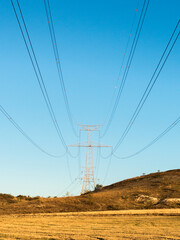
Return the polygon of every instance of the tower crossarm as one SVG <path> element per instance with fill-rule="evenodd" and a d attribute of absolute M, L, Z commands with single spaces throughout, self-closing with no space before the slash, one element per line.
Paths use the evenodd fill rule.
<path fill-rule="evenodd" d="M 95 148 L 108 147 L 112 147 L 112 146 L 100 144 L 93 144 L 83 143 L 85 144 L 81 143 L 83 144 L 76 144 L 68 145 L 68 147 L 90 147 L 94 148 L 95 146 Z"/>
<path fill-rule="evenodd" d="M 103 125 L 87 125 L 79 124 L 77 125 L 81 127 L 81 131 L 99 131 L 99 128 Z"/>

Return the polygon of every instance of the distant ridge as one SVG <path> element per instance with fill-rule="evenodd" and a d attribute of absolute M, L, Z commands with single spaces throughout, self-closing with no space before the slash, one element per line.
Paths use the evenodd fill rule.
<path fill-rule="evenodd" d="M 104 187 L 98 191 L 91 192 L 80 196 L 72 197 L 48 198 L 19 196 L 15 197 L 8 194 L 0 194 L 0 214 L 12 214 L 19 213 L 23 214 L 30 213 L 42 213 L 88 211 L 110 210 L 131 209 L 144 209 L 167 208 L 180 208 L 180 169 L 176 169 L 163 172 L 158 172 L 129 179 L 124 180 Z"/>

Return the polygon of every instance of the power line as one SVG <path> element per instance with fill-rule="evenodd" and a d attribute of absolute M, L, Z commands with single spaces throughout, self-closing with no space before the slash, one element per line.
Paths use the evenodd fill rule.
<path fill-rule="evenodd" d="M 104 183 L 107 178 L 110 167 L 112 158 L 113 153 L 112 155 L 113 151 L 113 150 L 111 147 L 111 153 L 109 157 L 109 161 L 108 164 L 105 175 L 103 182 L 103 186 L 104 184 Z"/>
<path fill-rule="evenodd" d="M 180 32 L 179 31 L 169 50 L 168 49 L 169 45 L 170 45 L 173 38 L 179 25 L 180 21 L 180 20 L 179 20 L 172 34 L 164 51 L 153 74 L 149 82 L 147 87 L 146 87 L 145 91 L 142 96 L 139 103 L 134 112 L 125 130 L 120 138 L 118 142 L 114 148 L 113 153 L 115 152 L 122 143 L 125 138 L 130 130 L 140 112 L 145 103 L 147 99 L 161 72 L 174 46 L 179 36 Z M 168 52 L 164 60 L 163 59 L 167 51 L 169 51 Z M 162 61 L 162 65 L 161 63 Z M 159 66 L 161 65 L 161 67 Z M 156 75 L 156 77 L 154 76 Z M 160 67 L 160 70 L 159 68 Z M 155 77 L 155 80 L 154 78 Z"/>
<path fill-rule="evenodd" d="M 115 157 L 119 159 L 126 159 L 131 158 L 139 154 L 144 151 L 148 148 L 152 146 L 154 144 L 159 140 L 173 128 L 180 122 L 180 117 L 179 117 L 170 125 L 161 133 L 149 143 L 145 146 L 136 152 L 130 155 L 122 157 L 119 157 L 114 154 L 112 155 Z"/>
<path fill-rule="evenodd" d="M 95 179 L 97 179 L 99 170 L 100 160 L 100 154 L 101 148 L 99 148 L 98 150 L 97 148 L 97 152 L 96 155 L 97 153 L 96 158 L 95 167 L 96 171 L 96 175 Z M 98 133 L 98 145 L 100 146 L 101 145 L 100 140 L 100 130 Z"/>
<path fill-rule="evenodd" d="M 164 51 L 150 80 L 139 102 L 125 130 L 121 136 L 118 142 L 115 147 L 114 146 L 113 152 L 107 156 L 100 156 L 106 159 L 111 156 L 111 154 L 115 154 L 114 153 L 122 143 L 125 138 L 130 130 L 140 112 L 146 101 L 148 97 L 162 70 L 178 38 L 180 34 L 180 32 L 178 32 L 175 38 L 174 36 L 175 34 L 180 23 L 180 19 L 179 19 L 168 42 Z M 168 49 L 171 43 L 171 48 L 169 50 Z M 172 42 L 173 37 L 174 37 L 174 39 L 173 43 L 170 42 Z M 166 56 L 164 60 L 163 59 L 166 54 Z M 155 74 L 156 76 L 154 80 L 154 78 Z M 161 63 L 162 61 L 162 65 Z M 161 64 L 161 68 L 160 66 Z M 167 52 L 168 51 L 168 54 Z"/>
<path fill-rule="evenodd" d="M 119 103 L 126 81 L 131 65 L 134 55 L 137 45 L 142 28 L 145 18 L 149 4 L 149 3 L 150 0 L 148 0 L 146 4 L 146 0 L 144 0 L 144 4 L 143 5 L 138 23 L 133 41 L 130 51 L 128 59 L 126 65 L 121 82 L 118 92 L 113 109 L 111 113 L 110 117 L 103 135 L 101 136 L 103 137 L 105 136 L 111 124 L 115 113 Z"/>
<path fill-rule="evenodd" d="M 80 147 L 81 139 L 81 132 L 79 129 L 79 141 L 78 154 L 79 152 L 78 161 L 79 174 L 79 178 L 81 178 L 81 151 L 80 153 L 81 149 Z"/>
<path fill-rule="evenodd" d="M 54 155 L 46 151 L 41 147 L 33 140 L 29 136 L 14 120 L 0 104 L 0 110 L 3 115 L 8 119 L 21 134 L 33 145 L 39 150 L 45 154 L 51 157 L 58 158 L 64 157 L 66 153 L 66 152 L 62 155 Z"/>
<path fill-rule="evenodd" d="M 35 53 L 28 31 L 22 12 L 19 2 L 17 1 L 17 3 L 22 20 L 25 30 L 27 36 L 28 42 L 27 41 L 17 13 L 16 9 L 14 5 L 13 0 L 11 0 L 11 2 L 17 21 L 27 50 L 29 55 L 32 66 L 39 84 L 40 88 L 41 91 L 50 115 L 52 121 L 57 133 L 60 140 L 61 140 L 62 144 L 66 151 L 71 157 L 75 158 L 78 156 L 73 156 L 69 151 L 57 121 L 51 102 L 45 85 L 43 77 L 41 73 L 40 69 Z M 29 45 L 28 47 L 28 43 L 29 41 Z M 31 52 L 30 50 L 31 48 Z M 31 53 L 32 51 L 32 55 Z"/>
<path fill-rule="evenodd" d="M 67 150 L 67 146 L 63 137 L 61 131 L 57 122 L 55 114 L 50 101 L 49 97 L 40 69 L 35 53 L 31 40 L 29 35 L 25 21 L 23 16 L 21 8 L 19 4 L 18 0 L 17 1 L 17 3 L 25 30 L 29 44 L 30 48 L 28 47 L 28 43 L 24 34 L 19 18 L 13 2 L 13 0 L 11 0 L 11 2 L 16 18 L 18 22 L 18 25 L 20 29 L 23 39 L 25 43 L 26 48 L 28 52 L 29 57 L 35 73 L 41 91 L 50 115 L 52 121 L 58 135 L 62 143 L 64 148 Z M 31 54 L 32 51 L 32 56 Z M 31 48 L 31 52 L 30 50 Z"/>
<path fill-rule="evenodd" d="M 69 177 L 72 183 L 72 177 L 70 168 L 69 161 L 68 154 L 66 154 L 66 158 L 67 166 Z"/>
<path fill-rule="evenodd" d="M 72 177 L 70 165 L 69 161 L 69 157 L 66 151 L 66 158 L 67 168 L 70 180 L 72 183 Z M 80 169 L 81 167 L 80 163 L 81 165 L 80 158 L 80 148 L 79 146 L 77 156 L 73 156 L 74 158 L 78 158 L 78 161 L 79 173 L 80 174 Z M 79 131 L 79 144 L 80 142 L 81 134 Z M 79 177 L 81 176 L 79 174 Z"/>
<path fill-rule="evenodd" d="M 67 187 L 63 189 L 63 191 L 59 194 L 58 195 L 62 196 L 66 190 L 67 191 L 77 180 L 77 178 L 76 178 L 72 181 L 71 182 Z"/>
<path fill-rule="evenodd" d="M 51 39 L 54 55 L 56 64 L 58 73 L 58 75 L 60 82 L 63 95 L 66 108 L 68 116 L 73 132 L 77 138 L 77 136 L 78 136 L 74 127 L 72 116 L 69 105 L 69 103 L 65 86 L 62 70 L 59 53 L 57 45 L 57 42 L 54 27 L 51 10 L 49 0 L 44 0 L 45 11 L 46 13 L 48 24 Z"/>
<path fill-rule="evenodd" d="M 105 157 L 101 155 L 101 157 L 103 157 L 105 159 L 109 158 L 109 161 L 105 176 L 103 182 L 103 186 L 104 184 L 104 183 L 107 177 L 109 170 L 112 158 L 112 156 L 113 156 L 118 159 L 128 159 L 134 157 L 138 155 L 150 147 L 158 141 L 165 135 L 180 122 L 180 117 L 179 117 L 170 125 L 161 133 L 149 143 L 142 148 L 136 152 L 130 155 L 122 157 L 120 157 L 114 154 L 112 150 L 111 153 L 108 157 Z"/>
<path fill-rule="evenodd" d="M 108 116 L 110 113 L 110 111 L 112 107 L 114 97 L 117 90 L 118 83 L 120 79 L 121 73 L 124 66 L 125 58 L 126 58 L 129 45 L 132 34 L 133 26 L 134 28 L 135 21 L 137 14 L 137 12 L 139 4 L 139 0 L 138 1 L 137 6 L 135 10 L 135 12 L 132 23 L 130 32 L 129 33 L 125 48 L 123 56 L 121 63 L 120 68 L 116 82 L 114 90 L 112 96 L 109 106 L 109 108 L 107 114 L 103 123 L 103 127 L 104 126 L 107 120 Z M 105 134 L 102 136 L 103 137 Z"/>

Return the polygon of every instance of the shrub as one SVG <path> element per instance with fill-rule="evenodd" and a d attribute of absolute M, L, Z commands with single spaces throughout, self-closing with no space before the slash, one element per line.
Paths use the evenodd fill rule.
<path fill-rule="evenodd" d="M 104 186 L 100 184 L 96 184 L 95 189 L 95 191 L 98 191 L 102 189 L 103 187 Z"/>

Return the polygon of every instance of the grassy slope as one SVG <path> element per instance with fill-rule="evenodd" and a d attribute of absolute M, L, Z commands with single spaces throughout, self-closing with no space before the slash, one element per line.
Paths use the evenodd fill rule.
<path fill-rule="evenodd" d="M 41 198 L 15 197 L 8 195 L 0 194 L 0 214 L 19 213 L 57 212 L 80 211 L 102 210 L 129 209 L 137 209 L 160 208 L 180 207 L 180 203 L 172 201 L 167 203 L 166 198 L 180 198 L 180 169 L 165 172 L 155 173 L 139 177 L 129 179 L 104 187 L 100 191 L 87 194 L 75 197 L 51 198 Z"/>

